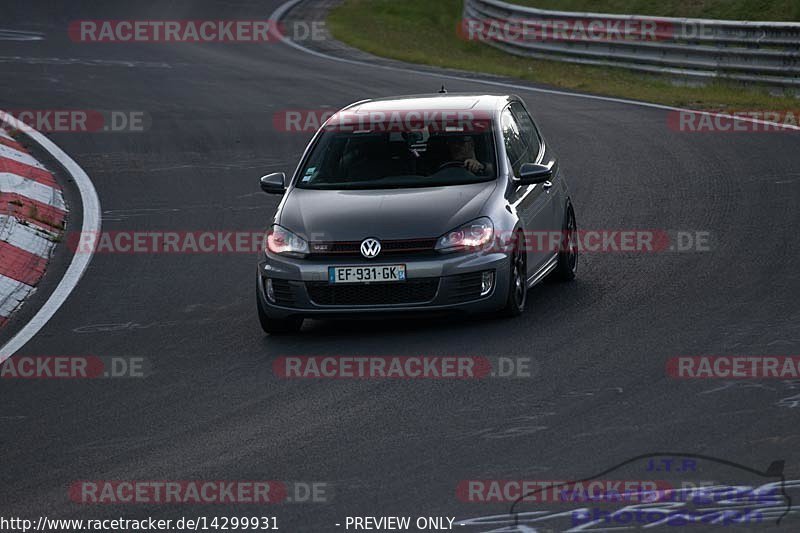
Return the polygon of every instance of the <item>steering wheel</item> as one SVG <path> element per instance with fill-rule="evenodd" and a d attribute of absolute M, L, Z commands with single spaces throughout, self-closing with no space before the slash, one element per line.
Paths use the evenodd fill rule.
<path fill-rule="evenodd" d="M 436 173 L 446 168 L 456 167 L 460 167 L 465 168 L 464 166 L 464 162 L 462 161 L 457 161 L 453 160 L 455 161 L 448 161 L 439 165 L 440 166 L 436 169 Z"/>

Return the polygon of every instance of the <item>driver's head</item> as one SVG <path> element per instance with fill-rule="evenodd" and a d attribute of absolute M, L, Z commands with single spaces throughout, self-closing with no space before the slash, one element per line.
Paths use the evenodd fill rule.
<path fill-rule="evenodd" d="M 452 160 L 463 161 L 468 159 L 475 158 L 474 141 L 471 136 L 453 136 L 447 138 L 447 146 Z"/>

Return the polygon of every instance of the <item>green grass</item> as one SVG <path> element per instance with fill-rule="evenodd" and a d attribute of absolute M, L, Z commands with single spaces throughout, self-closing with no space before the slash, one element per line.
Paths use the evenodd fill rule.
<path fill-rule="evenodd" d="M 380 56 L 415 63 L 502 75 L 590 93 L 629 98 L 698 109 L 756 109 L 773 110 L 796 109 L 799 103 L 796 98 L 771 96 L 766 90 L 751 88 L 728 82 L 714 82 L 704 87 L 679 87 L 664 79 L 617 68 L 594 67 L 515 57 L 478 42 L 469 42 L 459 38 L 456 31 L 462 16 L 463 0 L 347 0 L 329 14 L 328 25 L 334 37 L 355 47 Z M 691 3 L 686 0 L 671 0 L 666 3 Z M 543 0 L 542 4 L 549 2 L 561 4 L 561 0 Z M 722 3 L 711 0 L 705 0 L 707 4 Z M 615 0 L 605 0 L 604 5 Z M 578 4 L 582 0 L 570 0 Z"/>
<path fill-rule="evenodd" d="M 586 11 L 590 12 L 702 18 L 742 20 L 800 21 L 800 3 L 796 0 L 512 0 L 512 3 L 522 4 L 544 9 L 571 11 Z"/>

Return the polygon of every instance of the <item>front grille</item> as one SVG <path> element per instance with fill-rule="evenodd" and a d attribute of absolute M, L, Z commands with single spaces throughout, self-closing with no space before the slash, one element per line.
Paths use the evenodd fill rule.
<path fill-rule="evenodd" d="M 450 284 L 448 292 L 448 298 L 451 303 L 468 301 L 477 299 L 481 297 L 482 283 L 482 272 L 477 272 L 447 277 Z"/>
<path fill-rule="evenodd" d="M 359 306 L 405 304 L 419 304 L 431 301 L 436 295 L 439 285 L 439 278 L 422 278 L 400 282 L 357 284 L 331 284 L 324 282 L 308 282 L 306 285 L 310 299 L 317 305 L 330 306 Z"/>
<path fill-rule="evenodd" d="M 273 290 L 276 304 L 286 306 L 292 306 L 295 302 L 294 293 L 291 285 L 288 280 L 276 279 L 272 279 Z"/>
<path fill-rule="evenodd" d="M 437 239 L 427 239 L 393 240 L 381 241 L 381 249 L 380 256 L 394 254 L 431 254 L 435 251 L 434 249 Z M 334 257 L 361 257 L 360 247 L 362 241 L 340 241 L 336 242 L 312 242 L 310 245 L 311 257 L 317 258 L 333 256 Z"/>

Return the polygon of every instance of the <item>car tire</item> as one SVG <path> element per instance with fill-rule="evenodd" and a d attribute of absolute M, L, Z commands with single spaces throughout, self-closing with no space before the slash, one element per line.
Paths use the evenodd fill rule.
<path fill-rule="evenodd" d="M 258 318 L 263 331 L 268 334 L 277 335 L 296 333 L 300 331 L 304 320 L 302 317 L 292 317 L 284 319 L 271 318 L 266 313 L 263 307 L 261 296 L 257 294 Z"/>
<path fill-rule="evenodd" d="M 557 265 L 551 276 L 553 280 L 565 282 L 574 280 L 577 273 L 578 253 L 577 244 L 577 226 L 576 219 L 573 207 L 568 199 L 565 209 L 565 218 L 562 230 L 566 240 L 558 254 Z"/>
<path fill-rule="evenodd" d="M 512 317 L 519 316 L 524 310 L 527 299 L 527 283 L 526 256 L 523 237 L 518 232 L 514 243 L 509 268 L 509 283 L 508 294 L 505 306 L 501 311 L 501 315 L 507 317 Z"/>

